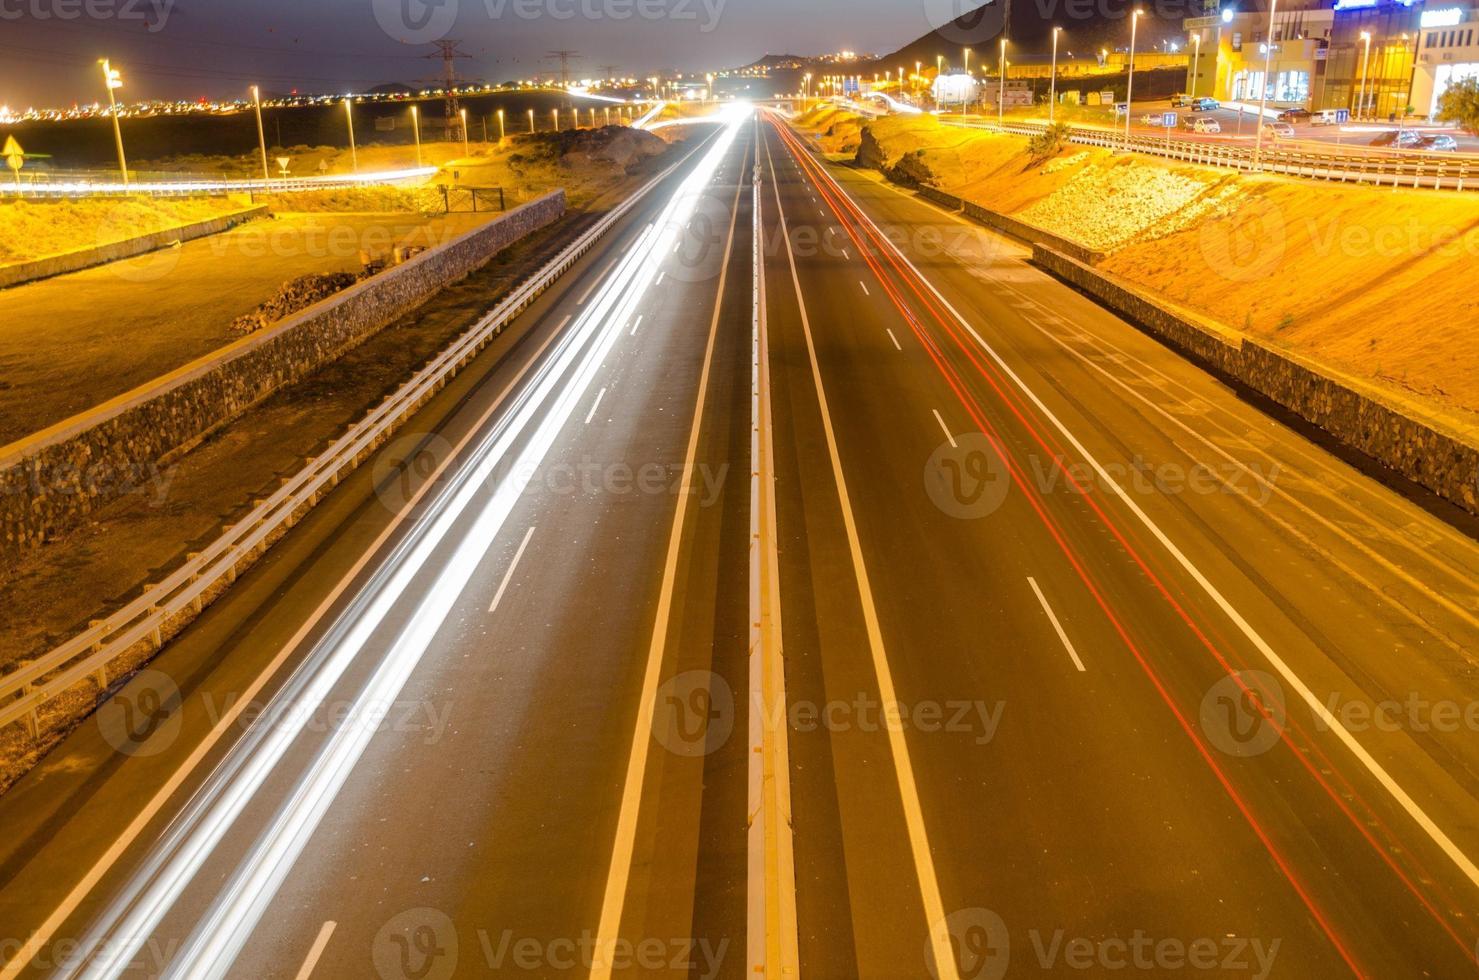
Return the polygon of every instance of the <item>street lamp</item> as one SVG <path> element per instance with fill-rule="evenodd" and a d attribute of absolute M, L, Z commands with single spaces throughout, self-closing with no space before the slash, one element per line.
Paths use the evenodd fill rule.
<path fill-rule="evenodd" d="M 934 90 L 934 99 L 936 111 L 940 109 L 940 95 L 941 87 L 940 80 L 943 76 L 943 55 L 936 55 L 937 65 L 936 80 Z"/>
<path fill-rule="evenodd" d="M 1274 19 L 1277 0 L 1270 0 L 1269 21 L 1264 49 L 1265 59 L 1260 95 L 1260 108 L 1257 124 L 1257 134 L 1255 140 L 1254 170 L 1258 168 L 1261 155 L 1261 147 L 1264 124 L 1264 116 L 1270 84 L 1270 71 L 1274 42 Z"/>
<path fill-rule="evenodd" d="M 1137 8 L 1132 12 L 1132 31 L 1129 52 L 1127 83 L 1125 136 L 1129 140 L 1132 111 L 1132 96 L 1134 65 L 1134 59 L 1138 21 L 1144 12 Z"/>
<path fill-rule="evenodd" d="M 1049 119 L 1050 125 L 1054 122 L 1056 98 L 1056 65 L 1059 35 L 1061 31 L 1060 27 L 1055 26 L 1052 30 L 1052 56 L 1050 74 L 1050 90 Z"/>
<path fill-rule="evenodd" d="M 972 52 L 970 48 L 963 48 L 963 68 L 966 79 L 966 84 L 962 86 L 962 101 L 961 116 L 966 115 L 968 103 L 968 99 L 970 80 L 969 60 Z"/>
<path fill-rule="evenodd" d="M 500 146 L 502 146 L 506 139 L 505 122 L 505 116 L 504 109 L 499 108 L 496 112 L 499 125 L 500 139 Z"/>
<path fill-rule="evenodd" d="M 558 108 L 553 108 L 552 113 L 553 127 L 555 132 L 559 132 L 558 119 Z"/>
<path fill-rule="evenodd" d="M 535 124 L 534 109 L 530 108 L 527 112 L 529 124 L 529 131 L 531 135 L 535 132 Z"/>
<path fill-rule="evenodd" d="M 1001 37 L 999 45 L 999 85 L 998 108 L 998 126 L 1002 127 L 1004 119 L 1004 90 L 1006 74 L 1006 63 L 1005 54 L 1007 43 L 1006 37 Z"/>
<path fill-rule="evenodd" d="M 419 107 L 412 104 L 411 109 L 413 124 L 413 129 L 416 152 L 417 168 L 419 169 L 423 167 L 421 138 L 419 124 Z"/>
<path fill-rule="evenodd" d="M 348 127 L 349 143 L 351 151 L 353 172 L 358 173 L 357 153 L 357 149 L 355 141 L 352 112 L 352 100 L 349 98 L 345 98 L 344 103 Z"/>
<path fill-rule="evenodd" d="M 253 85 L 251 89 L 252 93 L 259 139 L 259 144 L 264 177 L 264 182 L 270 181 L 270 175 L 261 110 L 259 86 Z"/>
<path fill-rule="evenodd" d="M 109 60 L 105 58 L 100 61 L 110 102 L 110 110 L 112 117 L 122 182 L 126 189 L 129 184 L 129 179 L 125 154 L 121 136 L 121 131 L 118 108 L 114 95 L 114 91 L 122 86 L 120 73 L 116 70 L 111 68 Z"/>
<path fill-rule="evenodd" d="M 467 109 L 462 107 L 459 111 L 464 147 L 464 157 L 470 156 L 469 145 L 469 130 L 467 122 Z"/>
<path fill-rule="evenodd" d="M 1199 29 L 1197 33 L 1193 34 L 1191 39 L 1194 45 L 1195 51 L 1193 62 L 1193 68 L 1191 92 L 1192 96 L 1199 95 L 1198 91 L 1200 74 L 1200 55 L 1201 33 Z"/>
<path fill-rule="evenodd" d="M 1365 46 L 1362 67 L 1362 76 L 1360 90 L 1360 97 L 1356 109 L 1356 115 L 1358 119 L 1363 118 L 1366 99 L 1366 93 L 1371 36 L 1370 32 L 1362 31 L 1359 35 Z"/>

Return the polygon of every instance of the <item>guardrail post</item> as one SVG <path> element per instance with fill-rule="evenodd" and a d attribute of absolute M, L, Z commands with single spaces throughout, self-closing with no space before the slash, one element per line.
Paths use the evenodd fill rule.
<path fill-rule="evenodd" d="M 106 691 L 108 686 L 107 665 L 105 661 L 99 665 L 93 676 L 100 692 Z M 103 641 L 100 637 L 93 645 L 91 649 L 94 654 L 100 653 L 103 648 Z M 107 624 L 102 620 L 94 620 L 89 622 L 89 628 L 96 629 Z"/>

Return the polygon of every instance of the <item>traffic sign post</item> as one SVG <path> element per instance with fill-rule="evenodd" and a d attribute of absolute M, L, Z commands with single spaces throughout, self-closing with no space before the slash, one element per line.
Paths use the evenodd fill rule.
<path fill-rule="evenodd" d="M 24 164 L 25 154 L 23 148 L 13 136 L 8 136 L 0 152 L 6 159 L 8 167 L 13 171 L 17 188 L 21 187 L 20 172 Z"/>

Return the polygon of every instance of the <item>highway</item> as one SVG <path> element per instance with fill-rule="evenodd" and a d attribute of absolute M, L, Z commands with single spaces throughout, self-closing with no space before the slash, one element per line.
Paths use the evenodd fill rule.
<path fill-rule="evenodd" d="M 778 116 L 762 113 L 694 127 L 693 149 L 569 274 L 226 595 L 0 801 L 0 977 L 923 976 L 1199 975 L 1408 977 L 1474 975 L 1479 908 L 1479 548 L 1475 522 L 1351 462 L 1027 263 L 1025 250 L 860 171 L 824 164 Z M 756 750 L 775 746 L 782 803 L 757 811 Z M 775 715 L 756 709 L 757 664 L 776 656 Z"/>

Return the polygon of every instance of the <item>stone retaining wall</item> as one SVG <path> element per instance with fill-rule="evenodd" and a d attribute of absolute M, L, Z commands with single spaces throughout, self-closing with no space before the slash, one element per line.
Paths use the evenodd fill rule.
<path fill-rule="evenodd" d="M 163 463 L 284 386 L 300 380 L 424 302 L 431 294 L 489 262 L 500 250 L 561 218 L 566 208 L 562 189 L 532 201 L 442 246 L 435 248 L 132 392 L 0 450 L 0 557 L 12 556 L 80 523 L 96 508 L 127 493 L 148 491 Z"/>
<path fill-rule="evenodd" d="M 1473 513 L 1479 513 L 1479 440 L 1472 440 L 1440 419 L 1426 416 L 1418 406 L 1401 404 L 1396 398 L 1358 379 L 1342 376 L 1318 364 L 1261 343 L 1151 297 L 1123 281 L 1090 268 L 1087 264 L 1042 245 L 1035 245 L 1033 263 L 1098 300 L 1161 339 L 1235 379 L 1405 477 Z"/>
<path fill-rule="evenodd" d="M 210 219 L 121 241 L 0 267 L 0 289 L 137 256 L 173 244 L 227 231 L 239 224 L 265 214 L 268 209 L 266 205 L 260 205 Z"/>

